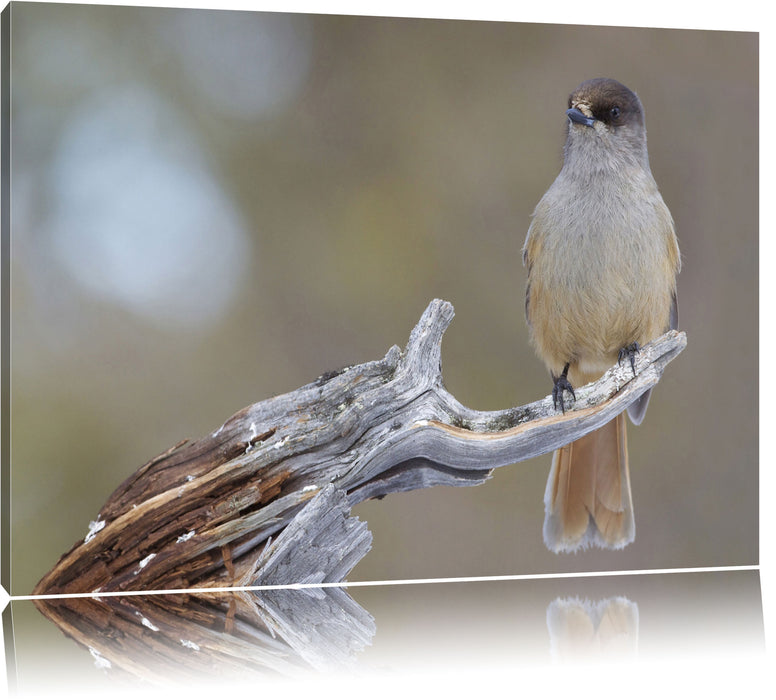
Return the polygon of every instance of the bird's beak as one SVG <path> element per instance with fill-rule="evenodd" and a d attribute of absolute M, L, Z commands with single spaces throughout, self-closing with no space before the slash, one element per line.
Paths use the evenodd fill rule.
<path fill-rule="evenodd" d="M 587 126 L 592 127 L 595 122 L 594 118 L 585 116 L 579 109 L 575 108 L 571 108 L 566 111 L 568 118 L 573 122 L 586 125 Z"/>

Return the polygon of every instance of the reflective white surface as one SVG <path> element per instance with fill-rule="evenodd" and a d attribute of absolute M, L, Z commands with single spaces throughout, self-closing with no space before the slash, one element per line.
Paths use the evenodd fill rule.
<path fill-rule="evenodd" d="M 203 598 L 171 615 L 162 596 L 139 596 L 115 599 L 113 618 L 106 603 L 100 614 L 79 618 L 66 616 L 69 638 L 40 614 L 31 601 L 12 601 L 13 631 L 6 611 L 3 633 L 13 644 L 7 675 L 19 698 L 76 692 L 82 697 L 138 691 L 156 698 L 171 688 L 196 693 L 217 687 L 227 693 L 250 684 L 255 689 L 280 681 L 284 695 L 311 687 L 337 689 L 352 683 L 367 690 L 376 680 L 387 685 L 412 678 L 448 685 L 453 680 L 521 678 L 548 681 L 583 668 L 601 681 L 604 670 L 619 674 L 630 667 L 641 685 L 652 682 L 650 668 L 665 674 L 688 669 L 765 668 L 760 579 L 757 571 L 719 572 L 359 586 L 342 589 L 264 591 L 247 595 L 258 604 L 259 616 L 251 618 L 240 606 L 231 621 L 203 614 Z M 756 677 L 749 671 L 740 678 L 741 688 Z M 220 594 L 226 610 L 228 594 Z M 680 673 L 680 685 L 689 679 Z"/>

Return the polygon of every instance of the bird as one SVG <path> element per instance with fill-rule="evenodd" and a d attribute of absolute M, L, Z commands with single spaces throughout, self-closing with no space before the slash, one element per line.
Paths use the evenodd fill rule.
<path fill-rule="evenodd" d="M 678 325 L 676 279 L 682 264 L 673 218 L 661 195 L 650 168 L 643 105 L 634 91 L 612 78 L 595 78 L 584 81 L 569 94 L 562 169 L 534 209 L 522 251 L 527 274 L 525 312 L 531 343 L 552 376 L 554 407 L 565 412 L 567 399 L 575 400 L 574 389 L 600 378 L 609 367 L 626 361 L 635 373 L 634 359 L 642 346 Z M 642 422 L 651 395 L 649 389 L 612 421 L 555 451 L 545 492 L 544 542 L 553 553 L 573 552 L 593 546 L 608 549 L 621 549 L 636 539 L 628 457 L 625 411 L 636 426 Z"/>

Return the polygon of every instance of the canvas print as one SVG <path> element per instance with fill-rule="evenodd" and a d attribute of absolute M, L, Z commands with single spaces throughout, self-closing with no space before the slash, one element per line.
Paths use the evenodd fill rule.
<path fill-rule="evenodd" d="M 758 565 L 758 33 L 746 32 L 13 2 L 4 12 L 3 415 L 3 587 L 16 597 L 427 580 Z M 613 590 L 588 601 L 560 591 L 541 608 L 554 640 L 580 615 L 602 640 L 612 619 L 638 637 L 638 604 Z M 307 603 L 272 600 L 258 614 L 254 600 L 201 604 L 200 615 L 261 626 L 274 609 L 274 635 L 303 624 Z M 100 617 L 85 601 L 40 605 L 45 618 L 79 638 L 97 664 L 111 657 L 73 620 Z M 346 650 L 372 643 L 374 618 L 338 588 L 326 601 L 355 633 Z M 141 620 L 164 630 L 152 598 L 150 611 L 116 601 L 124 635 Z"/>

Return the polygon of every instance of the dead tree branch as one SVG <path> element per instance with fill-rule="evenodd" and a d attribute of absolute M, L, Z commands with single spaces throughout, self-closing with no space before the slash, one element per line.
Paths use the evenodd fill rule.
<path fill-rule="evenodd" d="M 346 506 L 390 493 L 439 485 L 465 486 L 483 483 L 494 468 L 518 462 L 552 450 L 606 423 L 659 380 L 665 367 L 687 345 L 684 333 L 671 331 L 644 347 L 637 357 L 634 376 L 629 363 L 611 368 L 598 382 L 576 390 L 576 403 L 564 414 L 556 412 L 549 397 L 521 407 L 483 412 L 464 407 L 444 388 L 441 372 L 441 339 L 454 314 L 450 303 L 436 299 L 427 307 L 403 351 L 394 345 L 383 359 L 328 373 L 295 391 L 245 407 L 200 441 L 180 443 L 140 468 L 111 494 L 84 539 L 76 543 L 35 587 L 35 594 L 174 589 L 238 585 L 262 578 L 261 556 L 267 543 L 297 517 L 314 496 L 333 484 L 326 497 L 334 504 L 339 493 Z M 328 561 L 319 569 L 343 577 L 354 563 L 352 554 L 327 548 L 328 555 L 340 562 Z M 339 537 L 351 532 L 357 557 L 364 554 L 364 535 L 344 520 Z M 319 533 L 313 525 L 306 531 L 313 542 Z M 298 583 L 298 570 L 293 579 L 274 583 Z M 315 517 L 325 521 L 325 511 Z"/>
<path fill-rule="evenodd" d="M 109 671 L 114 677 L 122 672 L 153 682 L 167 682 L 172 679 L 250 677 L 265 674 L 293 675 L 301 669 L 336 670 L 351 667 L 361 649 L 370 644 L 376 628 L 374 618 L 339 587 L 312 587 L 299 590 L 291 588 L 264 588 L 259 591 L 200 591 L 184 593 L 74 597 L 34 600 L 40 612 L 94 657 L 96 665 Z M 369 548 L 371 536 L 364 523 L 350 516 L 345 494 L 330 484 L 319 493 L 264 551 L 256 563 L 257 579 L 251 571 L 249 579 L 260 587 L 290 580 L 305 583 L 339 581 Z"/>

